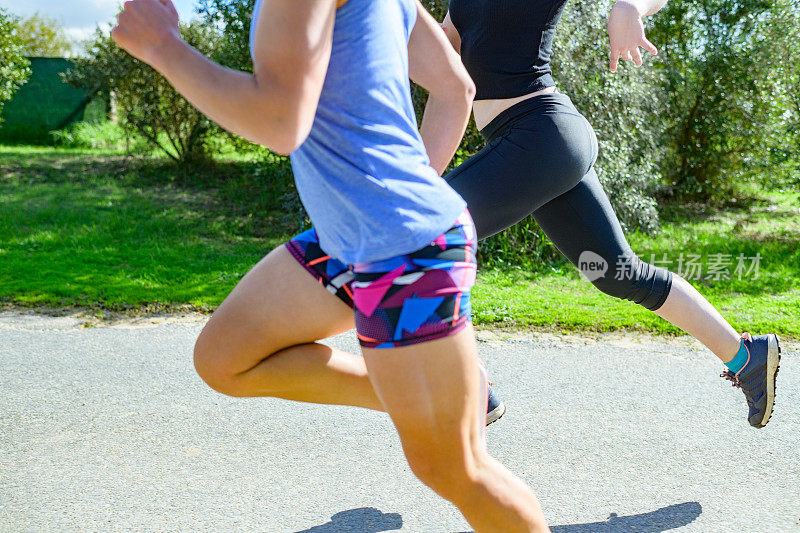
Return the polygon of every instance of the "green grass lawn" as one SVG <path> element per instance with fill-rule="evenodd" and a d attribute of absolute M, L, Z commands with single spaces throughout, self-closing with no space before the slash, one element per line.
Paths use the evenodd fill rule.
<path fill-rule="evenodd" d="M 133 158 L 109 151 L 0 146 L 0 300 L 19 305 L 120 310 L 171 308 L 185 305 L 209 311 L 219 304 L 241 276 L 269 250 L 296 232 L 302 222 L 295 203 L 289 201 L 290 175 L 285 162 L 260 163 L 226 160 L 203 172 L 177 171 L 165 160 Z M 667 260 L 675 271 L 681 255 L 697 254 L 705 270 L 715 254 L 729 254 L 727 268 L 730 279 L 692 281 L 739 330 L 772 331 L 800 338 L 800 196 L 795 192 L 774 191 L 723 209 L 674 208 L 663 214 L 663 231 L 656 237 L 630 234 L 631 246 L 645 259 Z M 544 264 L 534 272 L 482 270 L 473 297 L 475 321 L 480 324 L 585 331 L 633 330 L 660 333 L 676 333 L 670 325 L 639 306 L 605 296 L 581 279 L 569 264 Z M 739 278 L 735 270 L 739 254 L 748 258 L 761 254 L 757 278 L 752 271 Z"/>
<path fill-rule="evenodd" d="M 288 173 L 283 167 L 222 163 L 202 175 L 180 174 L 167 161 L 131 159 L 122 155 L 93 151 L 0 146 L 0 298 L 23 305 L 80 306 L 121 310 L 145 304 L 158 307 L 187 304 L 200 308 L 216 307 L 236 282 L 260 257 L 291 233 L 279 211 L 281 195 L 287 191 Z"/>

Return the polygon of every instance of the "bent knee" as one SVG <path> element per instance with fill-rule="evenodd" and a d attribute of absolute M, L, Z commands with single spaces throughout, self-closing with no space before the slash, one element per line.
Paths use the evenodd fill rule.
<path fill-rule="evenodd" d="M 217 392 L 230 396 L 239 397 L 243 395 L 238 383 L 239 370 L 231 364 L 231 358 L 226 356 L 221 347 L 201 333 L 194 346 L 193 358 L 196 372 L 205 383 Z"/>
<path fill-rule="evenodd" d="M 654 311 L 661 307 L 666 299 L 671 288 L 672 273 L 664 269 L 642 261 L 637 255 L 634 254 L 616 259 L 616 268 L 610 268 L 606 275 L 592 281 L 593 285 L 602 292 L 610 296 L 621 299 L 628 300 Z"/>

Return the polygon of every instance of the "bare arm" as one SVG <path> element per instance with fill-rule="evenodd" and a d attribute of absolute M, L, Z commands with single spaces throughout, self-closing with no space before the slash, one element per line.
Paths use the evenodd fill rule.
<path fill-rule="evenodd" d="M 446 169 L 461 141 L 469 119 L 475 88 L 458 55 L 453 48 L 439 25 L 421 4 L 417 2 L 418 18 L 409 41 L 410 76 L 413 81 L 429 91 L 430 95 L 424 113 L 420 132 L 433 168 L 440 174 Z"/>
<path fill-rule="evenodd" d="M 653 55 L 657 54 L 658 50 L 645 36 L 642 17 L 651 15 L 657 12 L 666 4 L 667 0 L 619 0 L 614 5 L 609 15 L 608 26 L 610 45 L 610 71 L 615 72 L 617 68 L 619 58 L 633 62 L 638 66 L 644 64 L 639 50 L 640 46 Z"/>
<path fill-rule="evenodd" d="M 305 140 L 312 126 L 330 56 L 336 0 L 265 0 L 257 20 L 254 41 L 254 74 L 231 70 L 213 62 L 181 40 L 178 29 L 178 15 L 170 0 L 128 0 L 111 35 L 116 42 L 134 56 L 154 67 L 189 101 L 210 118 L 232 132 L 284 154 L 292 152 Z"/>
<path fill-rule="evenodd" d="M 444 20 L 441 25 L 444 30 L 447 37 L 454 49 L 460 54 L 461 44 L 461 39 L 459 34 L 452 21 L 449 10 L 446 15 Z"/>

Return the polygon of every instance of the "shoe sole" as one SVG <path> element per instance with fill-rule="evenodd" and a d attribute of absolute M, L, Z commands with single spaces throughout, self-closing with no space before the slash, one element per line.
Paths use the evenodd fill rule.
<path fill-rule="evenodd" d="M 769 336 L 767 365 L 767 401 L 764 415 L 760 424 L 755 425 L 756 428 L 762 428 L 766 426 L 770 419 L 772 414 L 775 400 L 776 378 L 779 371 L 781 355 L 780 339 L 777 335 L 773 334 Z"/>
<path fill-rule="evenodd" d="M 486 421 L 487 426 L 495 422 L 501 418 L 505 414 L 506 410 L 504 403 L 500 402 L 498 406 L 487 414 Z"/>

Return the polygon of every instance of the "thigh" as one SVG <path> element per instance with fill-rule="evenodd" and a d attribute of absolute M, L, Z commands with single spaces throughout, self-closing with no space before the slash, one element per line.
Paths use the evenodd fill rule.
<path fill-rule="evenodd" d="M 573 264 L 578 265 L 581 254 L 591 252 L 600 256 L 608 263 L 609 269 L 614 270 L 619 257 L 627 257 L 632 253 L 618 218 L 593 168 L 575 187 L 544 205 L 534 212 L 535 220 L 554 244 Z"/>
<path fill-rule="evenodd" d="M 328 290 L 295 259 L 285 246 L 280 246 L 271 252 L 248 272 L 215 312 L 204 328 L 198 340 L 205 348 L 206 356 L 216 359 L 211 364 L 218 368 L 222 367 L 228 373 L 248 370 L 270 355 L 288 347 L 320 340 L 354 328 L 353 310 Z"/>
<path fill-rule="evenodd" d="M 429 450 L 443 456 L 458 457 L 465 445 L 481 446 L 482 440 L 481 417 L 485 411 L 485 383 L 481 383 L 473 329 L 470 325 L 454 335 L 423 343 L 389 349 L 362 348 L 369 377 L 374 389 L 397 429 L 409 460 L 413 461 L 414 456 Z"/>
<path fill-rule="evenodd" d="M 353 284 L 357 327 L 370 379 L 378 396 L 397 427 L 407 453 L 413 455 L 437 441 L 436 449 L 445 453 L 465 444 L 464 435 L 479 437 L 485 424 L 479 424 L 479 416 L 485 412 L 486 388 L 480 393 L 479 370 L 474 337 L 470 321 L 469 294 L 475 279 L 475 231 L 468 213 L 464 213 L 453 226 L 429 245 L 414 253 L 384 261 L 354 266 L 357 278 Z"/>
<path fill-rule="evenodd" d="M 498 233 L 522 219 L 532 210 L 526 200 L 520 198 L 518 193 L 519 177 L 511 174 L 510 169 L 518 158 L 515 147 L 504 142 L 503 137 L 493 141 L 462 164 L 443 177 L 448 183 L 466 202 L 474 221 L 478 236 L 482 239 Z"/>

